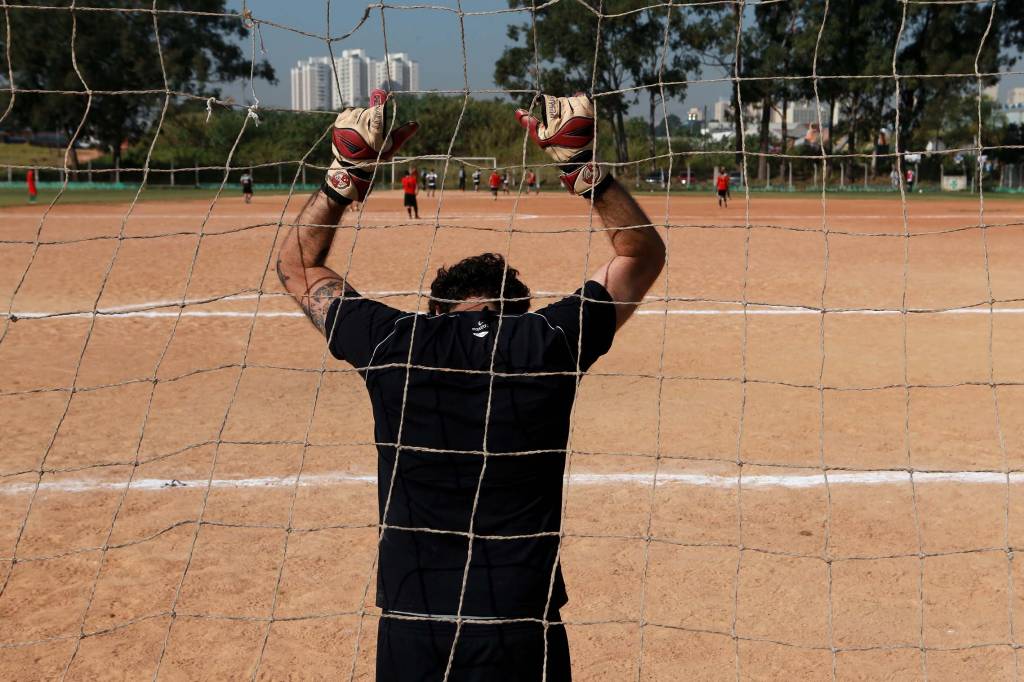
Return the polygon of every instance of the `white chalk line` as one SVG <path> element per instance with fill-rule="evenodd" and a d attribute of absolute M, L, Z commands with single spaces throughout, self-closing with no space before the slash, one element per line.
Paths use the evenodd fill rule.
<path fill-rule="evenodd" d="M 269 489 L 294 487 L 296 483 L 296 476 L 226 479 L 176 479 L 154 478 L 134 479 L 130 486 L 131 490 L 160 492 L 203 489 L 208 486 L 218 489 Z M 996 472 L 957 471 L 953 472 L 914 472 L 913 479 L 916 484 L 945 483 L 976 485 L 1024 484 L 1024 473 L 1005 474 Z M 743 489 L 758 488 L 806 489 L 824 486 L 827 479 L 823 473 L 802 474 L 759 474 L 742 476 Z M 910 484 L 910 472 L 897 470 L 855 472 L 837 471 L 828 473 L 827 481 L 830 486 L 862 485 L 868 486 Z M 575 473 L 563 480 L 571 486 L 585 487 L 627 485 L 651 486 L 653 473 L 620 473 Z M 658 485 L 675 485 L 726 489 L 738 487 L 738 477 L 698 473 L 658 473 Z M 40 492 L 71 493 L 98 492 L 123 489 L 126 483 L 83 478 L 57 481 L 44 481 L 39 484 Z M 320 474 L 304 474 L 298 481 L 299 487 L 320 487 L 376 484 L 377 475 L 331 472 Z M 0 496 L 31 493 L 35 483 L 0 483 Z"/>
<path fill-rule="evenodd" d="M 67 313 L 36 311 L 16 311 L 10 315 L 20 319 L 54 319 L 87 318 L 97 315 L 109 318 L 168 318 L 185 317 L 208 318 L 297 318 L 306 317 L 301 311 L 279 311 L 181 310 L 145 310 L 125 311 L 101 310 L 96 312 L 79 312 Z M 745 314 L 753 316 L 775 316 L 820 315 L 821 311 L 805 308 L 786 308 L 756 309 L 675 309 L 639 310 L 634 313 L 641 316 L 662 315 L 679 316 L 741 316 Z M 1024 314 L 1024 307 L 990 309 L 985 306 L 960 308 L 929 312 L 936 315 L 1015 315 Z M 859 316 L 897 316 L 903 314 L 900 310 L 839 310 L 827 312 L 830 315 Z"/>
<path fill-rule="evenodd" d="M 304 313 L 294 310 L 284 311 L 182 310 L 156 310 L 154 308 L 209 305 L 232 301 L 279 298 L 283 300 L 291 298 L 283 293 L 266 293 L 262 294 L 237 294 L 214 299 L 159 300 L 99 308 L 96 312 L 90 311 L 69 312 L 49 311 L 14 311 L 11 315 L 20 319 L 62 318 L 86 318 L 98 315 L 114 318 L 171 318 L 178 317 L 245 318 L 257 317 L 276 318 L 305 317 Z M 746 311 L 738 306 L 730 308 L 695 308 L 645 309 L 637 310 L 634 314 L 643 316 L 658 315 L 710 316 L 723 315 L 758 315 L 762 316 L 821 315 L 817 309 L 795 306 L 750 307 Z M 952 315 L 1024 314 L 1024 307 L 996 307 L 991 310 L 984 305 L 929 312 L 929 314 Z M 829 315 L 897 316 L 902 314 L 900 310 L 888 309 L 829 310 Z M 420 292 L 408 290 L 383 290 L 362 292 L 365 297 L 428 296 L 429 292 Z M 567 295 L 563 292 L 535 291 L 533 295 L 537 297 L 558 297 Z M 645 300 L 657 300 L 655 296 L 645 296 Z M 915 313 L 924 311 L 910 310 Z"/>
<path fill-rule="evenodd" d="M 395 212 L 367 213 L 364 222 L 375 222 L 386 219 L 402 219 L 403 223 L 420 224 L 431 226 L 436 222 L 434 218 L 407 219 L 406 213 Z M 87 220 L 97 219 L 124 220 L 124 214 L 70 214 L 66 215 L 52 214 L 47 217 L 47 221 L 64 220 L 74 220 L 77 224 Z M 130 223 L 136 223 L 146 219 L 163 220 L 202 220 L 202 214 L 149 214 L 141 213 L 133 215 L 129 220 Z M 509 216 L 498 213 L 458 214 L 446 214 L 442 213 L 440 217 L 444 220 L 486 220 L 508 222 Z M 264 222 L 277 223 L 281 213 L 221 214 L 213 212 L 212 219 L 242 219 L 249 220 L 265 218 Z M 541 218 L 551 218 L 560 216 L 543 216 L 539 214 L 516 213 L 514 217 L 518 220 L 533 220 Z M 28 223 L 38 221 L 39 216 L 32 214 L 7 216 L 11 221 L 21 217 Z M 588 216 L 584 215 L 565 216 L 586 220 Z"/>

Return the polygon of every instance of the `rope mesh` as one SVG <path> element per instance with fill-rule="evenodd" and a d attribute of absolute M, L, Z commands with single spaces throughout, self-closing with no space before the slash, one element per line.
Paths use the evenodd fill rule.
<path fill-rule="evenodd" d="M 1007 307 L 1024 302 L 1024 298 L 996 297 L 990 262 L 990 233 L 1015 232 L 1024 221 L 987 222 L 982 169 L 977 169 L 978 210 L 976 223 L 911 232 L 906 185 L 899 181 L 901 231 L 838 230 L 830 224 L 830 196 L 824 180 L 836 164 L 871 156 L 859 153 L 829 153 L 822 144 L 820 153 L 800 157 L 818 165 L 823 179 L 820 190 L 820 225 L 803 226 L 757 221 L 752 214 L 752 198 L 747 160 L 792 160 L 791 154 L 747 150 L 745 117 L 739 116 L 744 208 L 742 222 L 728 223 L 672 222 L 671 214 L 672 193 L 666 188 L 663 220 L 653 223 L 667 239 L 669 264 L 673 264 L 673 238 L 708 230 L 720 234 L 732 231 L 742 234 L 742 263 L 741 292 L 738 298 L 690 297 L 673 295 L 667 269 L 661 290 L 646 297 L 641 313 L 661 315 L 661 337 L 657 344 L 657 371 L 618 372 L 599 369 L 588 373 L 591 377 L 648 380 L 656 382 L 656 414 L 653 450 L 638 448 L 626 451 L 598 450 L 576 446 L 577 428 L 570 429 L 565 474 L 566 484 L 562 512 L 563 529 L 574 493 L 569 484 L 587 477 L 576 470 L 580 462 L 603 457 L 625 457 L 651 465 L 651 475 L 643 475 L 645 506 L 641 533 L 560 532 L 498 537 L 476 534 L 473 522 L 489 457 L 526 456 L 529 452 L 493 453 L 484 448 L 460 453 L 480 456 L 483 461 L 468 532 L 460 532 L 421 528 L 408 528 L 380 523 L 344 523 L 310 526 L 297 525 L 296 504 L 305 480 L 318 480 L 306 471 L 310 452 L 334 447 L 386 445 L 395 448 L 394 474 L 402 453 L 412 448 L 400 443 L 405 421 L 404 403 L 397 443 L 384 444 L 368 441 L 310 442 L 314 421 L 322 404 L 323 386 L 334 376 L 345 376 L 357 369 L 329 367 L 326 347 L 315 367 L 287 366 L 250 359 L 258 318 L 299 316 L 265 308 L 282 294 L 262 288 L 283 228 L 311 226 L 287 219 L 301 180 L 300 167 L 322 170 L 307 161 L 318 146 L 326 143 L 326 131 L 300 157 L 256 166 L 294 168 L 287 197 L 276 221 L 236 225 L 214 234 L 239 234 L 262 230 L 272 231 L 274 237 L 263 258 L 260 286 L 196 296 L 193 281 L 202 245 L 211 234 L 210 221 L 228 183 L 237 151 L 248 128 L 259 124 L 258 112 L 275 110 L 259 102 L 253 74 L 262 46 L 262 26 L 286 31 L 322 42 L 330 54 L 370 21 L 379 21 L 388 56 L 388 21 L 395 13 L 412 9 L 451 14 L 457 19 L 463 78 L 462 88 L 436 91 L 462 97 L 462 106 L 445 154 L 438 157 L 443 161 L 437 206 L 431 221 L 430 235 L 415 290 L 364 292 L 378 299 L 415 300 L 416 310 L 423 310 L 426 296 L 424 285 L 440 232 L 452 230 L 482 231 L 504 236 L 503 256 L 509 259 L 514 236 L 527 230 L 518 227 L 529 139 L 523 135 L 521 157 L 516 163 L 498 168 L 518 171 L 519 181 L 508 220 L 489 228 L 443 222 L 442 210 L 450 187 L 450 162 L 460 157 L 453 153 L 472 96 L 531 95 L 535 107 L 545 84 L 537 82 L 535 90 L 471 89 L 465 19 L 499 15 L 526 19 L 535 27 L 536 18 L 549 8 L 572 0 L 533 1 L 529 6 L 495 10 L 467 11 L 459 0 L 452 6 L 373 3 L 362 8 L 354 29 L 342 35 L 318 34 L 265 19 L 244 5 L 241 12 L 224 14 L 161 9 L 155 0 L 146 7 L 90 7 L 73 0 L 67 7 L 2 2 L 6 28 L 8 105 L 0 117 L 1 126 L 23 94 L 49 94 L 86 99 L 84 114 L 59 166 L 41 166 L 43 170 L 61 171 L 62 184 L 51 202 L 43 208 L 31 238 L 11 238 L 0 233 L 0 249 L 28 248 L 26 263 L 15 278 L 0 334 L 0 351 L 10 340 L 14 326 L 70 319 L 84 320 L 85 330 L 76 352 L 72 377 L 66 384 L 0 391 L 0 399 L 52 395 L 61 402 L 57 418 L 34 465 L 0 473 L 0 495 L 27 495 L 9 555 L 0 557 L 0 609 L 20 567 L 79 556 L 97 556 L 97 563 L 73 629 L 53 636 L 30 639 L 14 637 L 0 643 L 0 650 L 23 649 L 47 643 L 71 642 L 61 675 L 67 677 L 81 654 L 82 642 L 150 621 L 165 623 L 153 673 L 154 679 L 162 674 L 175 625 L 187 618 L 259 624 L 258 646 L 252 668 L 241 671 L 255 679 L 261 676 L 275 623 L 314 621 L 350 617 L 357 622 L 347 677 L 355 680 L 367 651 L 366 621 L 383 617 L 404 620 L 423 620 L 419 616 L 380 613 L 366 603 L 376 571 L 378 549 L 385 529 L 452 534 L 467 537 L 469 549 L 463 574 L 459 610 L 453 617 L 437 617 L 455 624 L 456 634 L 445 677 L 451 672 L 456 647 L 465 627 L 487 627 L 462 616 L 462 603 L 475 541 L 551 536 L 559 537 L 558 555 L 562 557 L 564 539 L 618 540 L 642 544 L 642 563 L 637 618 L 567 619 L 567 625 L 626 625 L 638 628 L 638 648 L 632 652 L 631 677 L 638 680 L 649 677 L 651 652 L 645 651 L 652 629 L 715 636 L 727 639 L 732 649 L 737 681 L 747 673 L 742 666 L 745 644 L 766 643 L 802 652 L 825 652 L 830 658 L 830 676 L 836 680 L 839 655 L 848 652 L 918 651 L 922 676 L 929 676 L 929 653 L 1002 647 L 1012 651 L 1014 677 L 1019 675 L 1015 621 L 1014 548 L 1011 537 L 1012 488 L 1024 479 L 1024 468 L 1014 466 L 1007 442 L 1006 429 L 1009 417 L 1001 401 L 1001 389 L 1024 386 L 1024 381 L 997 378 L 994 347 L 996 316 L 1024 312 L 1021 308 Z M 894 152 L 888 155 L 903 177 L 905 144 L 900 140 L 901 90 L 909 80 L 944 78 L 976 82 L 977 120 L 973 145 L 942 151 L 948 155 L 968 153 L 978 156 L 1000 150 L 1021 149 L 1014 145 L 986 145 L 983 139 L 982 93 L 985 79 L 1024 73 L 1011 71 L 989 72 L 982 69 L 982 54 L 1001 3 L 976 0 L 894 0 L 902 19 L 889 74 L 836 76 L 818 73 L 821 42 L 829 20 L 830 2 L 825 0 L 809 75 L 744 76 L 740 70 L 745 21 L 737 21 L 732 73 L 725 76 L 676 81 L 662 79 L 673 37 L 666 21 L 657 83 L 645 85 L 632 85 L 613 91 L 597 92 L 597 57 L 604 46 L 596 42 L 591 84 L 598 113 L 611 95 L 657 91 L 669 146 L 667 153 L 624 163 L 607 162 L 612 169 L 627 170 L 650 163 L 667 163 L 670 178 L 685 154 L 673 150 L 669 128 L 667 87 L 675 85 L 710 85 L 751 81 L 810 82 L 814 89 L 819 131 L 826 129 L 818 87 L 821 81 L 870 79 L 894 87 Z M 143 165 L 121 168 L 120 172 L 140 171 L 142 179 L 120 221 L 118 234 L 56 239 L 50 236 L 63 225 L 63 216 L 53 211 L 65 197 L 69 183 L 79 179 L 84 171 L 70 168 L 71 143 L 83 132 L 96 96 L 160 96 L 163 100 Z M 204 102 L 215 117 L 215 106 L 247 110 L 222 166 L 193 166 L 178 171 L 221 171 L 221 180 L 197 230 L 166 230 L 143 235 L 129 234 L 127 228 L 151 173 L 167 172 L 150 166 L 170 105 L 191 100 Z M 272 530 L 284 534 L 274 559 L 274 578 L 269 611 L 265 616 L 211 613 L 182 608 L 181 598 L 194 564 L 193 560 L 205 529 Z M 928 641 L 926 634 L 926 564 L 929 559 L 989 554 L 1000 553 L 1006 560 L 1007 629 L 1005 636 L 962 646 L 944 646 Z M 252 68 L 248 82 L 254 104 L 242 107 L 226 99 L 208 98 L 170 88 L 160 38 L 160 23 L 170 14 L 224 17 L 241 22 L 248 28 Z M 889 559 L 916 560 L 917 642 L 890 642 L 874 646 L 845 646 L 838 644 L 835 630 L 836 566 Z M 824 573 L 827 607 L 824 644 L 799 643 L 783 638 L 745 632 L 740 620 L 744 566 L 759 556 L 806 560 L 820 563 Z M 972 468 L 968 475 L 954 469 L 916 464 L 917 453 L 912 447 L 912 416 L 915 390 L 986 387 L 990 395 L 1001 464 Z M 289 548 L 295 537 L 340 530 L 377 530 L 376 548 L 367 560 L 357 609 L 281 614 L 279 601 L 289 558 Z M 726 628 L 695 628 L 651 619 L 649 589 L 653 549 L 659 545 L 684 548 L 711 548 L 735 550 L 735 562 L 731 570 L 731 611 Z M 189 529 L 188 549 L 179 574 L 175 574 L 173 599 L 160 611 L 99 627 L 89 627 L 91 612 L 111 551 L 151 544 L 180 528 Z M 77 19 L 83 13 L 149 14 L 163 77 L 163 88 L 113 90 L 93 90 L 77 66 L 84 56 L 76 49 Z M 274 483 L 288 489 L 287 518 L 283 523 L 226 522 L 208 518 L 208 510 L 220 456 L 226 447 L 272 446 L 295 446 L 299 452 L 296 472 Z M 837 555 L 834 546 L 833 494 L 837 486 L 860 480 L 869 481 L 873 475 L 906 482 L 910 489 L 915 548 L 908 551 Z M 107 486 L 119 491 L 100 544 L 46 554 L 28 553 L 22 546 L 29 523 L 35 518 L 40 492 L 52 489 L 50 479 L 63 474 L 105 474 L 119 467 L 127 469 L 127 478 L 120 480 L 99 479 L 87 485 L 97 489 Z M 832 465 L 827 456 L 827 411 L 830 395 L 873 394 L 901 390 L 904 409 L 903 421 L 904 465 L 899 467 Z M 760 546 L 750 536 L 745 521 L 749 494 L 760 487 L 766 476 L 748 471 L 752 468 L 793 471 L 823 486 L 825 500 L 824 541 L 820 551 L 807 552 Z M 989 24 L 977 49 L 972 73 L 904 73 L 899 70 L 898 55 L 909 13 L 916 5 L 986 4 L 990 7 Z M 716 486 L 735 491 L 736 542 L 691 542 L 660 536 L 655 531 L 661 488 L 684 478 L 665 470 L 667 463 L 735 465 L 735 475 L 711 476 Z M 1002 542 L 965 549 L 927 549 L 923 533 L 921 483 L 936 480 L 961 481 L 969 479 L 1002 486 Z M 131 450 L 98 464 L 54 464 L 51 460 L 58 435 L 63 433 L 75 398 L 107 389 L 139 386 L 144 406 L 139 432 L 133 437 Z M 916 241 L 937 236 L 977 232 L 983 253 L 986 293 L 983 299 L 931 307 L 913 307 L 908 304 L 911 247 Z M 853 386 L 826 382 L 828 325 L 845 316 L 899 316 L 902 352 L 902 381 Z M 946 316 L 955 319 L 974 314 L 987 316 L 987 379 L 946 382 L 913 380 L 910 371 L 910 325 L 916 316 Z M 128 541 L 117 541 L 114 532 L 132 488 L 139 485 L 143 467 L 196 451 L 209 447 L 211 454 L 204 478 L 179 483 L 183 488 L 202 491 L 197 513 Z M 779 387 L 815 393 L 817 434 L 806 434 L 815 444 L 816 465 L 788 461 L 750 461 L 743 446 L 751 431 L 750 391 L 758 387 Z M 828 305 L 833 241 L 838 238 L 898 240 L 902 247 L 901 295 L 899 307 L 840 307 Z M 739 398 L 733 451 L 714 456 L 676 450 L 665 433 L 666 414 L 662 399 L 681 381 L 737 386 Z M 820 235 L 822 246 L 822 282 L 816 305 L 791 301 L 759 300 L 750 291 L 752 236 L 758 233 Z M 236 408 L 246 372 L 265 370 L 297 376 L 311 375 L 313 389 L 305 409 L 301 438 L 237 439 L 226 432 L 230 416 Z M 228 397 L 212 438 L 202 438 L 163 452 L 147 452 L 143 445 L 160 389 L 195 377 L 212 375 L 219 372 L 230 378 Z M 19 38 L 11 32 L 11 12 L 69 13 L 72 29 L 69 50 L 80 87 L 72 90 L 43 90 L 28 88 L 18 82 L 10 56 L 11 43 Z M 65 310 L 35 310 L 22 301 L 25 285 L 43 247 L 104 242 L 114 243 L 89 306 Z M 694 304 L 682 313 L 698 315 L 704 306 L 727 307 L 715 312 L 738 316 L 740 324 L 739 372 L 730 374 L 691 374 L 672 371 L 666 363 L 671 316 L 680 311 L 671 304 Z M 145 240 L 166 240 L 176 237 L 195 237 L 195 245 L 177 290 L 167 292 L 163 300 L 128 306 L 100 306 L 112 274 L 125 246 Z M 171 321 L 150 373 L 114 382 L 89 383 L 82 380 L 81 369 L 99 321 L 131 317 L 167 318 Z M 763 315 L 816 316 L 815 333 L 818 356 L 814 381 L 765 379 L 751 374 L 749 348 L 751 321 Z M 246 324 L 240 358 L 170 375 L 163 368 L 183 320 L 191 317 L 238 318 Z M 599 26 L 645 12 L 682 12 L 697 6 L 735 6 L 738 16 L 746 16 L 753 8 L 799 0 L 722 0 L 710 3 L 677 1 L 653 2 L 622 12 L 607 11 L 602 0 L 579 3 L 594 13 Z M 398 221 L 381 224 L 367 221 L 373 213 L 372 201 L 350 214 L 352 235 L 343 276 L 351 270 L 362 231 L 393 230 L 424 224 Z M 579 264 L 581 285 L 591 271 L 591 243 L 606 229 L 597 224 L 592 205 L 587 207 L 586 226 L 531 229 L 530 234 L 585 234 L 586 246 Z M 208 308 L 210 304 L 241 300 L 254 300 L 252 311 L 239 312 Z M 490 406 L 494 380 L 505 375 L 495 370 L 492 355 L 485 433 L 490 420 Z M 406 393 L 412 371 L 427 369 L 412 362 L 411 348 L 406 362 L 397 366 L 405 370 Z M 545 629 L 553 623 L 546 618 L 488 620 L 490 624 L 527 621 L 541 623 Z M 353 11 L 326 0 L 324 8 L 329 26 L 332 13 Z M 538 74 L 542 63 L 535 29 L 530 41 Z M 720 153 L 706 150 L 686 151 L 687 158 Z M 379 164 L 378 177 L 391 173 L 388 163 Z M 570 292 L 550 291 L 534 296 L 559 297 Z M 385 494 L 385 518 L 393 496 L 390 488 Z M 552 572 L 547 600 L 550 608 L 555 578 Z M 3 164 L 6 169 L 27 170 L 27 165 Z M 572 411 L 572 425 L 578 426 L 578 403 Z M 744 110 L 741 88 L 736 89 L 740 112 Z M 578 369 L 569 373 L 579 383 L 584 375 Z M 114 171 L 96 170 L 100 174 Z"/>

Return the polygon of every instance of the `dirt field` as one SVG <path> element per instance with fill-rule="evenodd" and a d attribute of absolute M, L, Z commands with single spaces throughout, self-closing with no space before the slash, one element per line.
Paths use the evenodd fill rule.
<path fill-rule="evenodd" d="M 1024 611 L 1024 570 L 1012 553 L 1024 540 L 1024 332 L 1024 201 L 977 202 L 910 197 L 905 225 L 900 200 L 757 196 L 720 211 L 709 196 L 641 199 L 669 243 L 669 264 L 652 296 L 582 383 L 572 437 L 562 558 L 571 601 L 565 610 L 577 680 L 913 680 L 1016 679 Z M 210 201 L 95 205 L 0 210 L 0 309 L 15 315 L 0 321 L 0 425 L 0 677 L 6 680 L 107 679 L 338 679 L 371 679 L 377 612 L 365 595 L 377 538 L 371 415 L 361 379 L 346 365 L 325 357 L 322 340 L 281 291 L 269 263 L 280 219 L 290 220 L 304 199 L 260 196 L 248 206 L 235 193 Z M 441 207 L 424 197 L 420 221 L 406 221 L 397 194 L 381 192 L 338 233 L 331 261 L 359 290 L 409 310 L 426 308 L 417 296 L 439 265 L 485 250 L 505 252 L 543 303 L 576 288 L 610 253 L 604 234 L 589 231 L 585 203 L 558 194 L 520 199 L 448 192 Z"/>

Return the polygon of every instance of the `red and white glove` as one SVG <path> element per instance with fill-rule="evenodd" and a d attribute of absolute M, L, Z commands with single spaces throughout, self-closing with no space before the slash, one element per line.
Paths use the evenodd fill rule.
<path fill-rule="evenodd" d="M 418 122 L 409 122 L 397 127 L 388 134 L 386 103 L 389 95 L 383 90 L 375 89 L 371 94 L 368 108 L 351 107 L 343 110 L 337 117 L 332 130 L 332 148 L 334 160 L 327 172 L 322 191 L 330 198 L 344 205 L 357 201 L 363 201 L 370 189 L 374 168 L 379 161 L 390 161 L 398 152 L 402 146 L 418 129 Z"/>
<path fill-rule="evenodd" d="M 589 97 L 580 93 L 570 97 L 543 96 L 542 121 L 521 108 L 516 111 L 517 120 L 529 133 L 534 142 L 559 164 L 561 171 L 560 179 L 571 193 L 589 198 L 592 192 L 601 193 L 611 180 L 611 176 L 594 161 L 594 122 L 593 105 Z"/>

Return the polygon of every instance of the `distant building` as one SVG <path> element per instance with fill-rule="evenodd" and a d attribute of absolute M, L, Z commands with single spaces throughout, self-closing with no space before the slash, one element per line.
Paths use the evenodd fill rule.
<path fill-rule="evenodd" d="M 317 57 L 300 60 L 291 70 L 292 110 L 336 110 L 348 106 L 367 106 L 370 91 L 376 88 L 397 92 L 420 91 L 419 64 L 406 53 L 393 53 L 385 60 L 376 60 L 370 57 L 361 49 L 343 50 L 333 61 L 328 57 Z"/>
<path fill-rule="evenodd" d="M 1015 87 L 1010 90 L 1006 103 L 1011 106 L 1017 106 L 1024 105 L 1024 87 Z"/>
<path fill-rule="evenodd" d="M 820 102 L 820 107 L 811 101 L 799 101 L 790 103 L 787 109 L 787 125 L 805 125 L 821 123 L 827 126 L 830 118 L 830 113 L 828 103 Z M 781 113 L 777 111 L 772 113 L 773 123 L 778 123 L 781 130 Z M 839 118 L 837 109 L 836 123 Z"/>
<path fill-rule="evenodd" d="M 291 109 L 304 111 L 315 110 L 329 110 L 332 105 L 332 71 L 330 58 L 325 57 L 321 58 L 314 57 L 299 61 L 291 70 Z"/>
<path fill-rule="evenodd" d="M 372 61 L 361 49 L 344 50 L 340 57 L 334 60 L 335 72 L 332 93 L 332 108 L 340 109 L 346 106 L 364 106 L 368 103 L 370 87 L 370 78 L 369 74 Z"/>
<path fill-rule="evenodd" d="M 692 107 L 688 110 L 687 117 L 687 121 L 692 122 L 699 122 L 703 121 L 703 114 L 702 110 L 698 107 Z"/>
<path fill-rule="evenodd" d="M 723 122 L 730 120 L 732 117 L 732 108 L 731 101 L 727 99 L 719 99 L 714 104 L 712 121 Z"/>
<path fill-rule="evenodd" d="M 395 53 L 389 55 L 386 59 L 372 62 L 372 69 L 370 89 L 377 88 L 382 88 L 389 91 L 400 92 L 416 91 L 420 90 L 419 75 L 419 64 L 411 59 L 407 53 Z"/>

